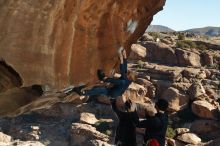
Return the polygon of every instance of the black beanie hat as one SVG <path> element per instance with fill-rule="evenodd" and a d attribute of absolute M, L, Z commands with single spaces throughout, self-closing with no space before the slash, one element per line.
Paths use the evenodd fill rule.
<path fill-rule="evenodd" d="M 162 99 L 158 99 L 157 103 L 156 101 L 156 106 L 157 106 L 159 110 L 166 111 L 168 107 L 168 102 L 166 100 Z"/>

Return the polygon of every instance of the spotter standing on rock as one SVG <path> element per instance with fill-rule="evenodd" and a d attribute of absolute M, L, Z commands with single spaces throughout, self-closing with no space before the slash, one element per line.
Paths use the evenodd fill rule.
<path fill-rule="evenodd" d="M 136 105 L 129 100 L 127 100 L 124 104 L 124 111 L 120 110 L 117 105 L 116 103 L 116 99 L 112 100 L 111 99 L 112 108 L 114 112 L 115 112 L 117 116 L 119 121 L 116 131 L 115 138 L 115 142 L 116 146 L 136 146 L 136 126 L 139 121 L 139 118 L 136 111 Z M 120 100 L 120 98 L 117 98 L 117 100 Z"/>
<path fill-rule="evenodd" d="M 72 91 L 84 96 L 101 95 L 105 95 L 109 97 L 111 99 L 115 99 L 123 94 L 127 89 L 133 80 L 135 80 L 135 77 L 133 73 L 129 71 L 127 71 L 127 57 L 125 49 L 122 47 L 121 47 L 118 52 L 119 52 L 120 64 L 120 71 L 121 77 L 119 78 L 115 78 L 105 77 L 105 74 L 101 71 L 103 70 L 98 70 L 97 73 L 99 80 L 100 80 L 106 83 L 110 83 L 110 87 L 104 86 L 93 87 L 92 89 L 88 90 L 80 91 L 85 87 L 86 87 L 85 85 L 76 87 L 72 89 Z"/>
<path fill-rule="evenodd" d="M 140 121 L 137 125 L 137 127 L 142 128 L 147 128 L 145 129 L 144 142 L 144 146 L 148 143 L 150 142 L 148 141 L 153 139 L 157 140 L 159 142 L 159 146 L 165 146 L 165 136 L 167 128 L 168 122 L 168 115 L 166 112 L 166 111 L 168 107 L 168 103 L 167 101 L 163 99 L 159 99 L 156 103 L 155 106 L 157 110 L 157 114 L 156 112 L 155 116 L 150 116 L 146 115 L 146 120 Z"/>

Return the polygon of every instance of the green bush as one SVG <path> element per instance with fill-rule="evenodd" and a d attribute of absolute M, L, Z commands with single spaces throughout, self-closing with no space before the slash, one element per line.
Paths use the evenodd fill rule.
<path fill-rule="evenodd" d="M 174 129 L 170 126 L 168 125 L 166 133 L 166 137 L 170 138 L 174 138 L 176 134 L 175 129 Z"/>
<path fill-rule="evenodd" d="M 207 46 L 203 45 L 205 44 L 200 44 L 198 47 L 198 49 L 203 50 L 207 50 Z"/>
<path fill-rule="evenodd" d="M 195 42 L 189 40 L 185 40 L 183 41 L 179 41 L 176 43 L 176 47 L 179 48 L 197 48 L 197 46 Z"/>
<path fill-rule="evenodd" d="M 190 48 L 190 46 L 182 41 L 178 41 L 176 44 L 176 47 L 179 48 Z"/>
<path fill-rule="evenodd" d="M 178 40 L 185 40 L 185 35 L 181 33 L 178 35 Z"/>
<path fill-rule="evenodd" d="M 141 60 L 138 60 L 137 63 L 139 69 L 142 69 L 144 66 L 145 64 L 146 63 Z"/>
<path fill-rule="evenodd" d="M 148 34 L 153 37 L 156 42 L 157 37 L 158 38 L 160 38 L 160 34 L 157 32 L 149 32 Z"/>
<path fill-rule="evenodd" d="M 174 138 L 176 134 L 176 132 L 174 128 L 173 129 L 174 125 L 174 124 L 172 120 L 170 118 L 168 121 L 168 125 L 166 133 L 166 137 L 170 138 Z"/>
<path fill-rule="evenodd" d="M 190 47 L 191 48 L 196 48 L 197 46 L 195 42 L 188 40 L 183 41 L 188 44 Z"/>

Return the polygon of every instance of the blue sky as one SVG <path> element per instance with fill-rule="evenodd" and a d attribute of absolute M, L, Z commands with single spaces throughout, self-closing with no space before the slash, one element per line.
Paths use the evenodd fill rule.
<path fill-rule="evenodd" d="M 166 3 L 163 10 L 159 12 L 154 16 L 153 21 L 151 24 L 156 25 L 163 25 L 171 28 L 178 31 L 180 30 L 184 30 L 192 28 L 196 28 L 208 26 L 213 26 L 220 27 L 220 0 L 166 0 Z"/>

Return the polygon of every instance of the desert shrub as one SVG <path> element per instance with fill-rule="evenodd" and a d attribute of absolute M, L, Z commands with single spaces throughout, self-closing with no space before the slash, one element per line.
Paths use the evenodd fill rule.
<path fill-rule="evenodd" d="M 190 48 L 190 46 L 186 43 L 183 42 L 183 41 L 179 41 L 176 43 L 176 47 L 179 48 Z"/>
<path fill-rule="evenodd" d="M 203 50 L 207 50 L 207 46 L 203 45 L 205 44 L 200 44 L 198 47 L 198 49 Z"/>
<path fill-rule="evenodd" d="M 176 47 L 179 48 L 197 48 L 197 46 L 195 42 L 189 40 L 185 40 L 183 41 L 179 41 L 176 43 Z"/>
<path fill-rule="evenodd" d="M 185 35 L 182 33 L 181 32 L 178 36 L 178 40 L 185 40 Z"/>
<path fill-rule="evenodd" d="M 166 137 L 170 138 L 174 138 L 176 134 L 175 129 L 168 125 L 166 133 Z"/>
<path fill-rule="evenodd" d="M 138 60 L 137 63 L 137 68 L 142 69 L 143 68 L 145 63 L 141 60 Z"/>
<path fill-rule="evenodd" d="M 173 120 L 172 122 L 169 118 L 168 125 L 166 133 L 166 137 L 170 138 L 174 138 L 176 134 L 175 129 L 173 127 Z"/>
<path fill-rule="evenodd" d="M 155 40 L 158 38 L 160 38 L 160 34 L 157 32 L 149 32 L 148 34 L 152 36 L 154 39 Z"/>
<path fill-rule="evenodd" d="M 183 41 L 188 44 L 190 47 L 191 48 L 196 48 L 197 46 L 195 42 L 188 40 Z"/>

